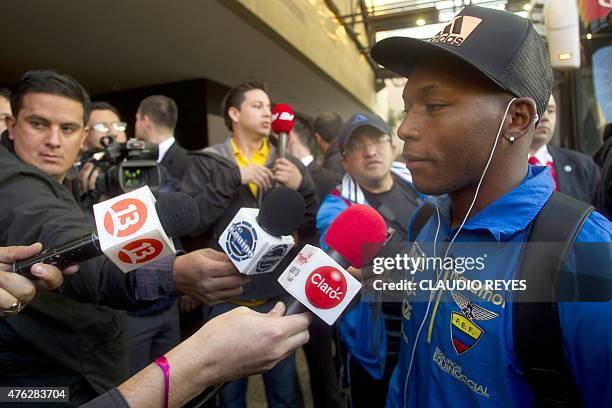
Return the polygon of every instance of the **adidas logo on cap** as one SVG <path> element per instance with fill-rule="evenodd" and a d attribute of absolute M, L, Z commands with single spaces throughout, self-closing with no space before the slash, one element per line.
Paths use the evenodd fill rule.
<path fill-rule="evenodd" d="M 362 114 L 356 114 L 352 122 L 353 125 L 359 123 L 363 122 L 368 121 L 368 117 Z"/>
<path fill-rule="evenodd" d="M 475 17 L 462 15 L 453 18 L 451 22 L 440 32 L 433 37 L 430 42 L 435 43 L 442 43 L 457 46 L 461 46 L 465 40 L 475 29 L 482 21 L 482 19 Z"/>

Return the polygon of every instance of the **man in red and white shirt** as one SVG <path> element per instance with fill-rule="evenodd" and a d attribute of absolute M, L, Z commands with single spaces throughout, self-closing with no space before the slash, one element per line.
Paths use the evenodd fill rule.
<path fill-rule="evenodd" d="M 600 169 L 593 161 L 591 157 L 575 151 L 549 145 L 555 130 L 557 116 L 556 112 L 557 108 L 554 96 L 551 95 L 548 106 L 539 122 L 535 132 L 529 155 L 529 164 L 534 165 L 545 165 L 551 168 L 552 176 L 555 182 L 556 190 L 564 193 L 586 202 L 594 202 L 598 184 L 600 179 Z"/>

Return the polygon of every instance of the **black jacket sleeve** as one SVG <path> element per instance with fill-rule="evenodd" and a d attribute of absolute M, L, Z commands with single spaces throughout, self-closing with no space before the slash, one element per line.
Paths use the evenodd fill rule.
<path fill-rule="evenodd" d="M 2 200 L 0 218 L 0 225 L 3 229 L 0 233 L 2 245 L 26 245 L 36 242 L 41 242 L 44 248 L 52 248 L 92 232 L 95 228 L 65 188 L 59 185 L 53 185 L 47 180 L 30 175 L 18 174 L 9 181 L 2 183 Z M 140 306 L 136 294 L 135 278 L 133 273 L 123 273 L 105 257 L 101 256 L 79 264 L 79 272 L 71 276 L 66 276 L 59 292 L 77 301 L 104 304 L 119 309 L 127 309 Z"/>
<path fill-rule="evenodd" d="M 301 240 L 306 240 L 316 236 L 317 232 L 316 227 L 316 215 L 318 210 L 319 204 L 316 187 L 311 175 L 306 169 L 304 165 L 296 158 L 292 156 L 287 156 L 299 169 L 303 177 L 302 181 L 297 191 L 301 194 L 305 201 L 305 212 L 304 219 L 298 230 L 298 235 Z"/>
<path fill-rule="evenodd" d="M 241 177 L 239 167 L 228 160 L 212 153 L 200 153 L 192 156 L 182 181 L 181 190 L 194 198 L 198 204 L 200 215 L 200 221 L 196 233 L 205 233 L 220 218 L 238 193 L 241 185 Z"/>

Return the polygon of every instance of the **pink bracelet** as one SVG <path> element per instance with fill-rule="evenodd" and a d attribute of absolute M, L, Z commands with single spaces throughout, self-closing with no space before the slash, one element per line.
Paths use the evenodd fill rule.
<path fill-rule="evenodd" d="M 164 375 L 164 408 L 168 408 L 169 394 L 169 371 L 170 367 L 168 361 L 166 357 L 162 355 L 162 356 L 156 358 L 154 361 L 161 369 Z"/>

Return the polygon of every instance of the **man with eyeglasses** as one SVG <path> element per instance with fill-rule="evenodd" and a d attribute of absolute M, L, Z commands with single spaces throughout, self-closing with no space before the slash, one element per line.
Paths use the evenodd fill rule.
<path fill-rule="evenodd" d="M 86 136 L 83 142 L 81 154 L 81 164 L 84 157 L 103 150 L 105 146 L 113 142 L 121 143 L 125 143 L 127 139 L 125 132 L 127 124 L 121 121 L 119 112 L 112 104 L 102 101 L 91 103 L 91 111 L 89 119 L 86 125 Z M 91 162 L 87 162 L 80 168 L 78 177 L 80 193 L 85 194 L 90 191 L 95 191 L 95 185 L 99 172 Z M 92 203 L 88 201 L 83 206 L 87 209 Z M 94 193 L 93 198 L 99 195 Z M 68 178 L 73 178 L 69 174 Z"/>
<path fill-rule="evenodd" d="M 89 120 L 87 124 L 87 135 L 83 144 L 83 150 L 87 151 L 100 150 L 104 148 L 101 142 L 101 138 L 105 137 L 112 136 L 115 142 L 121 143 L 125 143 L 127 139 L 125 132 L 127 124 L 120 120 L 120 115 L 117 109 L 107 102 L 92 102 L 92 109 Z"/>
<path fill-rule="evenodd" d="M 376 209 L 384 218 L 388 226 L 394 230 L 396 242 L 405 242 L 408 236 L 407 229 L 411 215 L 421 202 L 420 197 L 412 185 L 410 175 L 403 163 L 394 163 L 396 148 L 390 135 L 390 129 L 383 119 L 375 115 L 360 113 L 351 116 L 341 129 L 338 142 L 342 156 L 341 163 L 346 171 L 341 184 L 324 199 L 317 215 L 317 228 L 321 237 L 321 244 L 324 249 L 324 236 L 328 227 L 338 214 L 353 204 L 366 204 Z M 372 302 L 368 295 L 362 294 L 362 301 L 339 321 L 338 329 L 343 346 L 342 355 L 348 377 L 350 407 L 384 406 L 390 376 L 398 360 L 400 343 L 401 303 L 393 302 Z M 373 335 L 364 336 L 365 332 Z"/>

